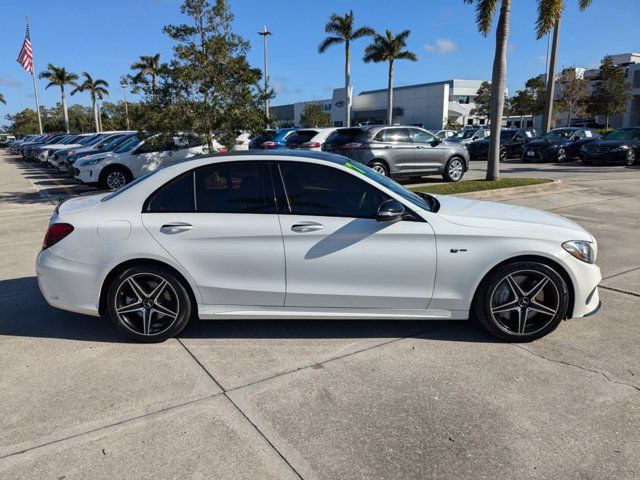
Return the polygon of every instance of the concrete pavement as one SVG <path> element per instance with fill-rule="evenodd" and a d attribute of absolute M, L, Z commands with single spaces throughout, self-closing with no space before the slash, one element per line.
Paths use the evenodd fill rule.
<path fill-rule="evenodd" d="M 640 266 L 637 245 L 640 230 L 640 168 L 582 166 L 576 163 L 535 165 L 509 161 L 503 165 L 504 174 L 558 178 L 573 188 L 563 192 L 510 199 L 513 203 L 546 209 L 575 220 L 597 235 L 600 247 L 598 263 L 603 270 L 602 311 L 593 317 L 563 322 L 555 333 L 528 345 L 499 343 L 471 322 L 336 322 L 254 321 L 200 322 L 190 325 L 180 337 L 160 345 L 136 345 L 119 336 L 109 322 L 48 308 L 37 289 L 33 264 L 57 196 L 80 191 L 52 173 L 0 153 L 0 454 L 0 478 L 294 478 L 317 479 L 356 478 L 599 478 L 631 479 L 640 477 Z M 483 164 L 474 162 L 469 177 L 482 175 Z"/>

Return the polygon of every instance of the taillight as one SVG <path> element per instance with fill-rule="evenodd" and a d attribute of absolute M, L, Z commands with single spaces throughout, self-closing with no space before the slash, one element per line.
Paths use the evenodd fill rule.
<path fill-rule="evenodd" d="M 341 148 L 346 149 L 363 149 L 367 148 L 368 144 L 368 143 L 355 142 L 351 142 L 351 143 L 344 144 Z"/>
<path fill-rule="evenodd" d="M 236 140 L 236 145 L 243 145 L 245 142 L 242 140 Z"/>
<path fill-rule="evenodd" d="M 228 150 L 228 148 L 224 146 L 223 146 L 219 148 L 218 147 L 218 152 L 221 153 L 226 153 Z"/>
<path fill-rule="evenodd" d="M 305 142 L 300 145 L 301 148 L 318 148 L 322 145 L 318 142 Z"/>
<path fill-rule="evenodd" d="M 71 225 L 66 223 L 55 223 L 50 225 L 45 236 L 43 243 L 42 249 L 44 250 L 48 248 L 57 243 L 69 235 L 75 228 Z"/>
<path fill-rule="evenodd" d="M 274 148 L 279 146 L 279 143 L 274 141 L 266 141 L 261 144 L 261 147 L 266 148 Z"/>

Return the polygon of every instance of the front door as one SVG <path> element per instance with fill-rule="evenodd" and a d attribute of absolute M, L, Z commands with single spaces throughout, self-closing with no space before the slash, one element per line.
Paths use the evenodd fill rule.
<path fill-rule="evenodd" d="M 437 172 L 442 171 L 444 159 L 444 147 L 441 141 L 427 131 L 415 128 L 409 129 L 411 138 L 415 146 L 415 154 L 414 167 L 416 172 Z"/>
<path fill-rule="evenodd" d="M 371 144 L 372 148 L 377 150 L 374 155 L 386 160 L 392 173 L 406 173 L 414 170 L 414 146 L 409 137 L 407 128 L 394 128 L 382 129 L 374 138 Z"/>
<path fill-rule="evenodd" d="M 275 210 L 273 190 L 268 164 L 264 162 L 218 162 L 183 174 L 160 189 L 147 200 L 142 215 L 143 222 L 148 231 L 195 280 L 205 304 L 216 305 L 283 306 L 285 293 L 284 249 L 278 216 Z"/>
<path fill-rule="evenodd" d="M 285 247 L 287 283 L 285 305 L 289 307 L 318 307 L 396 309 L 425 309 L 432 294 L 436 263 L 436 251 L 434 233 L 430 225 L 417 217 L 392 223 L 380 223 L 374 218 L 379 205 L 388 198 L 381 190 L 360 178 L 357 171 L 352 173 L 333 167 L 310 163 L 280 161 L 274 178 L 282 180 L 277 186 L 279 191 L 280 219 Z"/>

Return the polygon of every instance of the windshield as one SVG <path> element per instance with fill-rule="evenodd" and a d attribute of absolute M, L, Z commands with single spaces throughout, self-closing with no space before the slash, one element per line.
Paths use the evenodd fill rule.
<path fill-rule="evenodd" d="M 83 145 L 88 146 L 92 146 L 105 139 L 112 135 L 110 134 L 99 134 L 97 135 L 89 136 L 77 142 Z"/>
<path fill-rule="evenodd" d="M 508 140 L 512 138 L 516 135 L 517 132 L 516 131 L 508 130 L 503 130 L 502 132 L 501 130 L 500 137 L 501 139 Z"/>
<path fill-rule="evenodd" d="M 611 132 L 604 137 L 605 140 L 635 140 L 640 139 L 640 129 L 619 129 Z"/>
<path fill-rule="evenodd" d="M 135 133 L 131 135 L 127 135 L 117 136 L 115 138 L 111 138 L 106 141 L 99 146 L 97 150 L 105 152 L 113 150 L 122 144 L 136 135 Z"/>
<path fill-rule="evenodd" d="M 128 151 L 132 149 L 138 145 L 142 140 L 138 135 L 135 135 L 127 140 L 117 147 L 114 151 L 114 153 L 123 153 Z"/>
<path fill-rule="evenodd" d="M 455 134 L 450 137 L 450 139 L 467 139 L 473 137 L 473 136 L 476 131 L 474 130 L 462 130 L 455 133 Z"/>
<path fill-rule="evenodd" d="M 354 141 L 354 140 L 365 132 L 365 129 L 359 128 L 345 128 L 337 130 L 328 137 L 325 142 L 325 147 L 329 148 L 333 148 L 341 146 Z"/>
<path fill-rule="evenodd" d="M 575 131 L 573 130 L 551 130 L 542 138 L 550 140 L 553 139 L 566 139 L 570 138 Z"/>
<path fill-rule="evenodd" d="M 303 144 L 301 143 L 309 142 L 312 138 L 316 136 L 318 132 L 313 130 L 298 130 L 288 137 L 286 142 L 287 146 L 297 146 Z"/>

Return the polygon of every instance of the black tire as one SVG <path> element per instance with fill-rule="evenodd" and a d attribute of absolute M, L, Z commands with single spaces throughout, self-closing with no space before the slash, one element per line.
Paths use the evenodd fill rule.
<path fill-rule="evenodd" d="M 461 180 L 464 175 L 465 167 L 464 160 L 460 157 L 454 156 L 448 160 L 445 166 L 442 176 L 445 181 L 450 182 L 457 182 Z"/>
<path fill-rule="evenodd" d="M 625 157 L 625 165 L 629 167 L 634 165 L 636 162 L 637 158 L 636 151 L 632 148 L 630 149 L 629 149 Z"/>
<path fill-rule="evenodd" d="M 558 149 L 556 156 L 556 161 L 559 162 L 565 162 L 567 159 L 567 153 L 565 148 L 562 147 Z"/>
<path fill-rule="evenodd" d="M 482 282 L 476 293 L 473 309 L 479 321 L 489 333 L 501 339 L 512 342 L 528 342 L 542 337 L 553 331 L 566 316 L 569 305 L 569 296 L 567 284 L 560 274 L 550 266 L 537 261 L 514 261 L 490 273 Z M 542 288 L 538 293 L 534 292 L 537 287 Z M 517 288 L 521 294 L 520 298 L 516 293 Z M 511 279 L 517 285 L 512 287 Z M 555 312 L 552 316 L 551 311 Z"/>
<path fill-rule="evenodd" d="M 122 166 L 116 165 L 107 167 L 102 171 L 98 182 L 101 188 L 112 190 L 116 190 L 131 182 L 133 180 L 133 176 L 129 170 Z"/>
<path fill-rule="evenodd" d="M 118 330 L 131 338 L 144 343 L 159 343 L 177 335 L 185 328 L 193 314 L 195 306 L 187 286 L 169 269 L 152 265 L 146 266 L 142 265 L 128 268 L 113 278 L 108 288 L 107 297 L 107 314 Z M 154 297 L 156 290 L 162 287 L 162 281 L 166 282 L 162 290 Z M 142 291 L 135 292 L 138 286 Z M 145 323 L 145 317 L 150 320 Z"/>
<path fill-rule="evenodd" d="M 368 163 L 369 167 L 381 175 L 388 177 L 390 176 L 389 168 L 388 167 L 384 162 L 378 160 L 374 160 Z"/>

